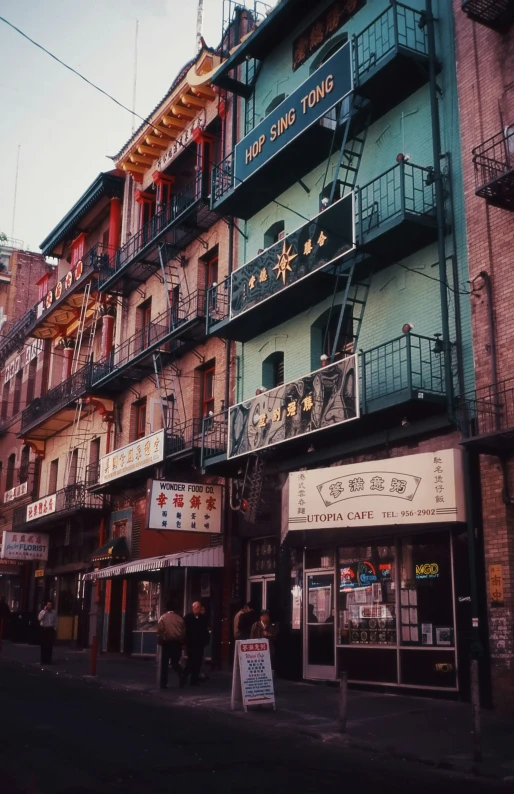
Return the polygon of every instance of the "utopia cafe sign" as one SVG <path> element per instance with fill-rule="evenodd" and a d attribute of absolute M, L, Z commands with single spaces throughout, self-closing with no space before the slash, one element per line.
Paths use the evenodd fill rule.
<path fill-rule="evenodd" d="M 465 522 L 465 507 L 461 450 L 449 449 L 430 453 L 424 453 L 376 461 L 290 473 L 288 483 L 288 531 L 307 530 L 318 528 L 341 528 Z"/>

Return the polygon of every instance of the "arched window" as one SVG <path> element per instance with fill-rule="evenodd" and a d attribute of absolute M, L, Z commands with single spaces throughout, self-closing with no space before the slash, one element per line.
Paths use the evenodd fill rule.
<path fill-rule="evenodd" d="M 327 43 L 316 56 L 313 61 L 310 68 L 310 74 L 314 72 L 342 47 L 348 40 L 348 33 L 342 33 Z"/>
<path fill-rule="evenodd" d="M 271 354 L 262 362 L 262 384 L 266 390 L 282 385 L 284 382 L 284 353 L 278 351 Z"/>
<path fill-rule="evenodd" d="M 341 306 L 339 305 L 325 312 L 311 325 L 311 364 L 312 370 L 320 369 L 322 363 L 321 358 L 323 354 L 331 358 L 335 343 L 336 352 L 334 362 L 354 353 L 355 341 L 353 330 L 353 316 L 352 307 L 347 305 L 345 308 L 339 334 L 336 341 L 337 330 L 340 317 Z"/>
<path fill-rule="evenodd" d="M 5 490 L 7 491 L 11 490 L 14 486 L 14 475 L 15 469 L 16 457 L 13 452 L 9 457 L 7 463 L 6 481 L 6 485 Z"/>
<path fill-rule="evenodd" d="M 269 115 L 270 113 L 284 101 L 287 95 L 285 93 L 281 93 L 275 97 L 265 109 L 265 116 Z"/>
<path fill-rule="evenodd" d="M 30 449 L 28 445 L 25 445 L 22 449 L 20 458 L 20 462 L 19 479 L 20 483 L 25 483 L 28 479 L 29 469 Z"/>
<path fill-rule="evenodd" d="M 285 235 L 285 224 L 283 220 L 279 220 L 270 226 L 264 235 L 264 247 L 267 248 L 283 238 Z"/>

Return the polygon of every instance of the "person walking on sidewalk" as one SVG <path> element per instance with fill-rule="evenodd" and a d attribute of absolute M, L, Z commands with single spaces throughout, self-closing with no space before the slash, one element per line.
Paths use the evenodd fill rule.
<path fill-rule="evenodd" d="M 191 685 L 196 685 L 200 683 L 200 674 L 205 646 L 209 643 L 209 636 L 208 625 L 206 615 L 201 613 L 202 607 L 201 603 L 197 601 L 192 604 L 192 612 L 188 613 L 184 618 L 186 629 L 186 646 L 188 661 L 183 675 L 186 681 L 189 675 Z"/>
<path fill-rule="evenodd" d="M 40 612 L 38 618 L 40 625 L 41 665 L 52 664 L 52 659 L 53 647 L 55 640 L 58 618 L 52 601 L 48 601 L 45 606 Z"/>
<path fill-rule="evenodd" d="M 159 619 L 157 626 L 157 637 L 158 643 L 161 647 L 160 680 L 160 689 L 166 689 L 168 684 L 168 673 L 170 662 L 173 670 L 179 677 L 180 687 L 184 684 L 183 670 L 180 664 L 182 649 L 186 635 L 185 623 L 183 618 L 179 614 L 174 611 L 174 604 L 170 600 L 166 605 L 166 612 Z"/>

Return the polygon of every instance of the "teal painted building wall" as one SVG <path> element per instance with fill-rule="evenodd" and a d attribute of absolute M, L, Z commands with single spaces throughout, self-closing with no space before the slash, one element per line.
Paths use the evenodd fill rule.
<path fill-rule="evenodd" d="M 473 386 L 473 366 L 466 250 L 466 239 L 455 64 L 452 4 L 434 0 L 438 54 L 442 68 L 438 77 L 440 89 L 441 147 L 448 156 L 441 166 L 451 179 L 453 217 L 447 200 L 447 220 L 455 223 L 448 231 L 446 244 L 451 341 L 455 342 L 455 304 L 450 257 L 456 258 L 459 282 L 463 365 L 466 391 Z M 373 275 L 358 344 L 358 350 L 365 350 L 401 336 L 403 323 L 409 322 L 414 325 L 414 333 L 432 337 L 441 331 L 441 309 L 436 247 L 435 243 Z M 397 153 L 409 154 L 411 163 L 426 167 L 432 165 L 432 140 L 429 87 L 425 85 L 370 126 L 357 180 L 359 188 L 395 165 Z M 274 351 L 284 351 L 285 382 L 290 381 L 320 367 L 315 348 L 311 343 L 311 326 L 330 306 L 332 297 L 269 331 L 239 347 L 239 374 L 236 400 L 249 399 L 262 384 L 262 362 Z M 362 31 L 391 5 L 387 0 L 369 0 L 363 8 L 296 72 L 292 72 L 292 42 L 329 3 L 318 3 L 314 12 L 273 51 L 264 62 L 257 81 L 255 93 L 255 123 L 266 116 L 266 109 L 279 94 L 291 94 L 308 76 L 331 46 L 346 33 L 350 39 Z M 326 170 L 329 182 L 334 177 L 337 156 L 336 152 L 327 167 L 326 161 L 303 178 L 309 194 L 298 183 L 276 198 L 287 210 L 272 201 L 243 225 L 246 239 L 239 249 L 239 267 L 265 247 L 264 234 L 274 222 L 283 220 L 286 234 L 317 214 Z M 409 7 L 422 10 L 425 6 L 421 0 L 410 0 Z M 334 303 L 341 304 L 341 293 Z"/>

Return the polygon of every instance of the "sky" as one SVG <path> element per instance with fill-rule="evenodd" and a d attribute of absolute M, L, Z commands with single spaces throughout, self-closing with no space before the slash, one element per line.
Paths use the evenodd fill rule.
<path fill-rule="evenodd" d="M 0 148 L 3 158 L 0 198 L 0 231 L 23 241 L 25 248 L 38 251 L 40 244 L 98 175 L 115 167 L 108 155 L 115 155 L 132 134 L 132 116 L 57 63 L 0 20 L 0 49 L 2 64 L 0 71 Z M 136 112 L 145 117 L 164 96 L 180 69 L 195 53 L 197 0 L 29 0 L 0 0 L 0 14 L 28 35 L 128 107 L 132 108 L 136 19 L 139 23 L 138 38 Z M 204 0 L 203 34 L 208 46 L 217 46 L 221 37 L 223 0 Z M 14 233 L 12 228 L 17 152 L 20 144 L 20 154 Z"/>

